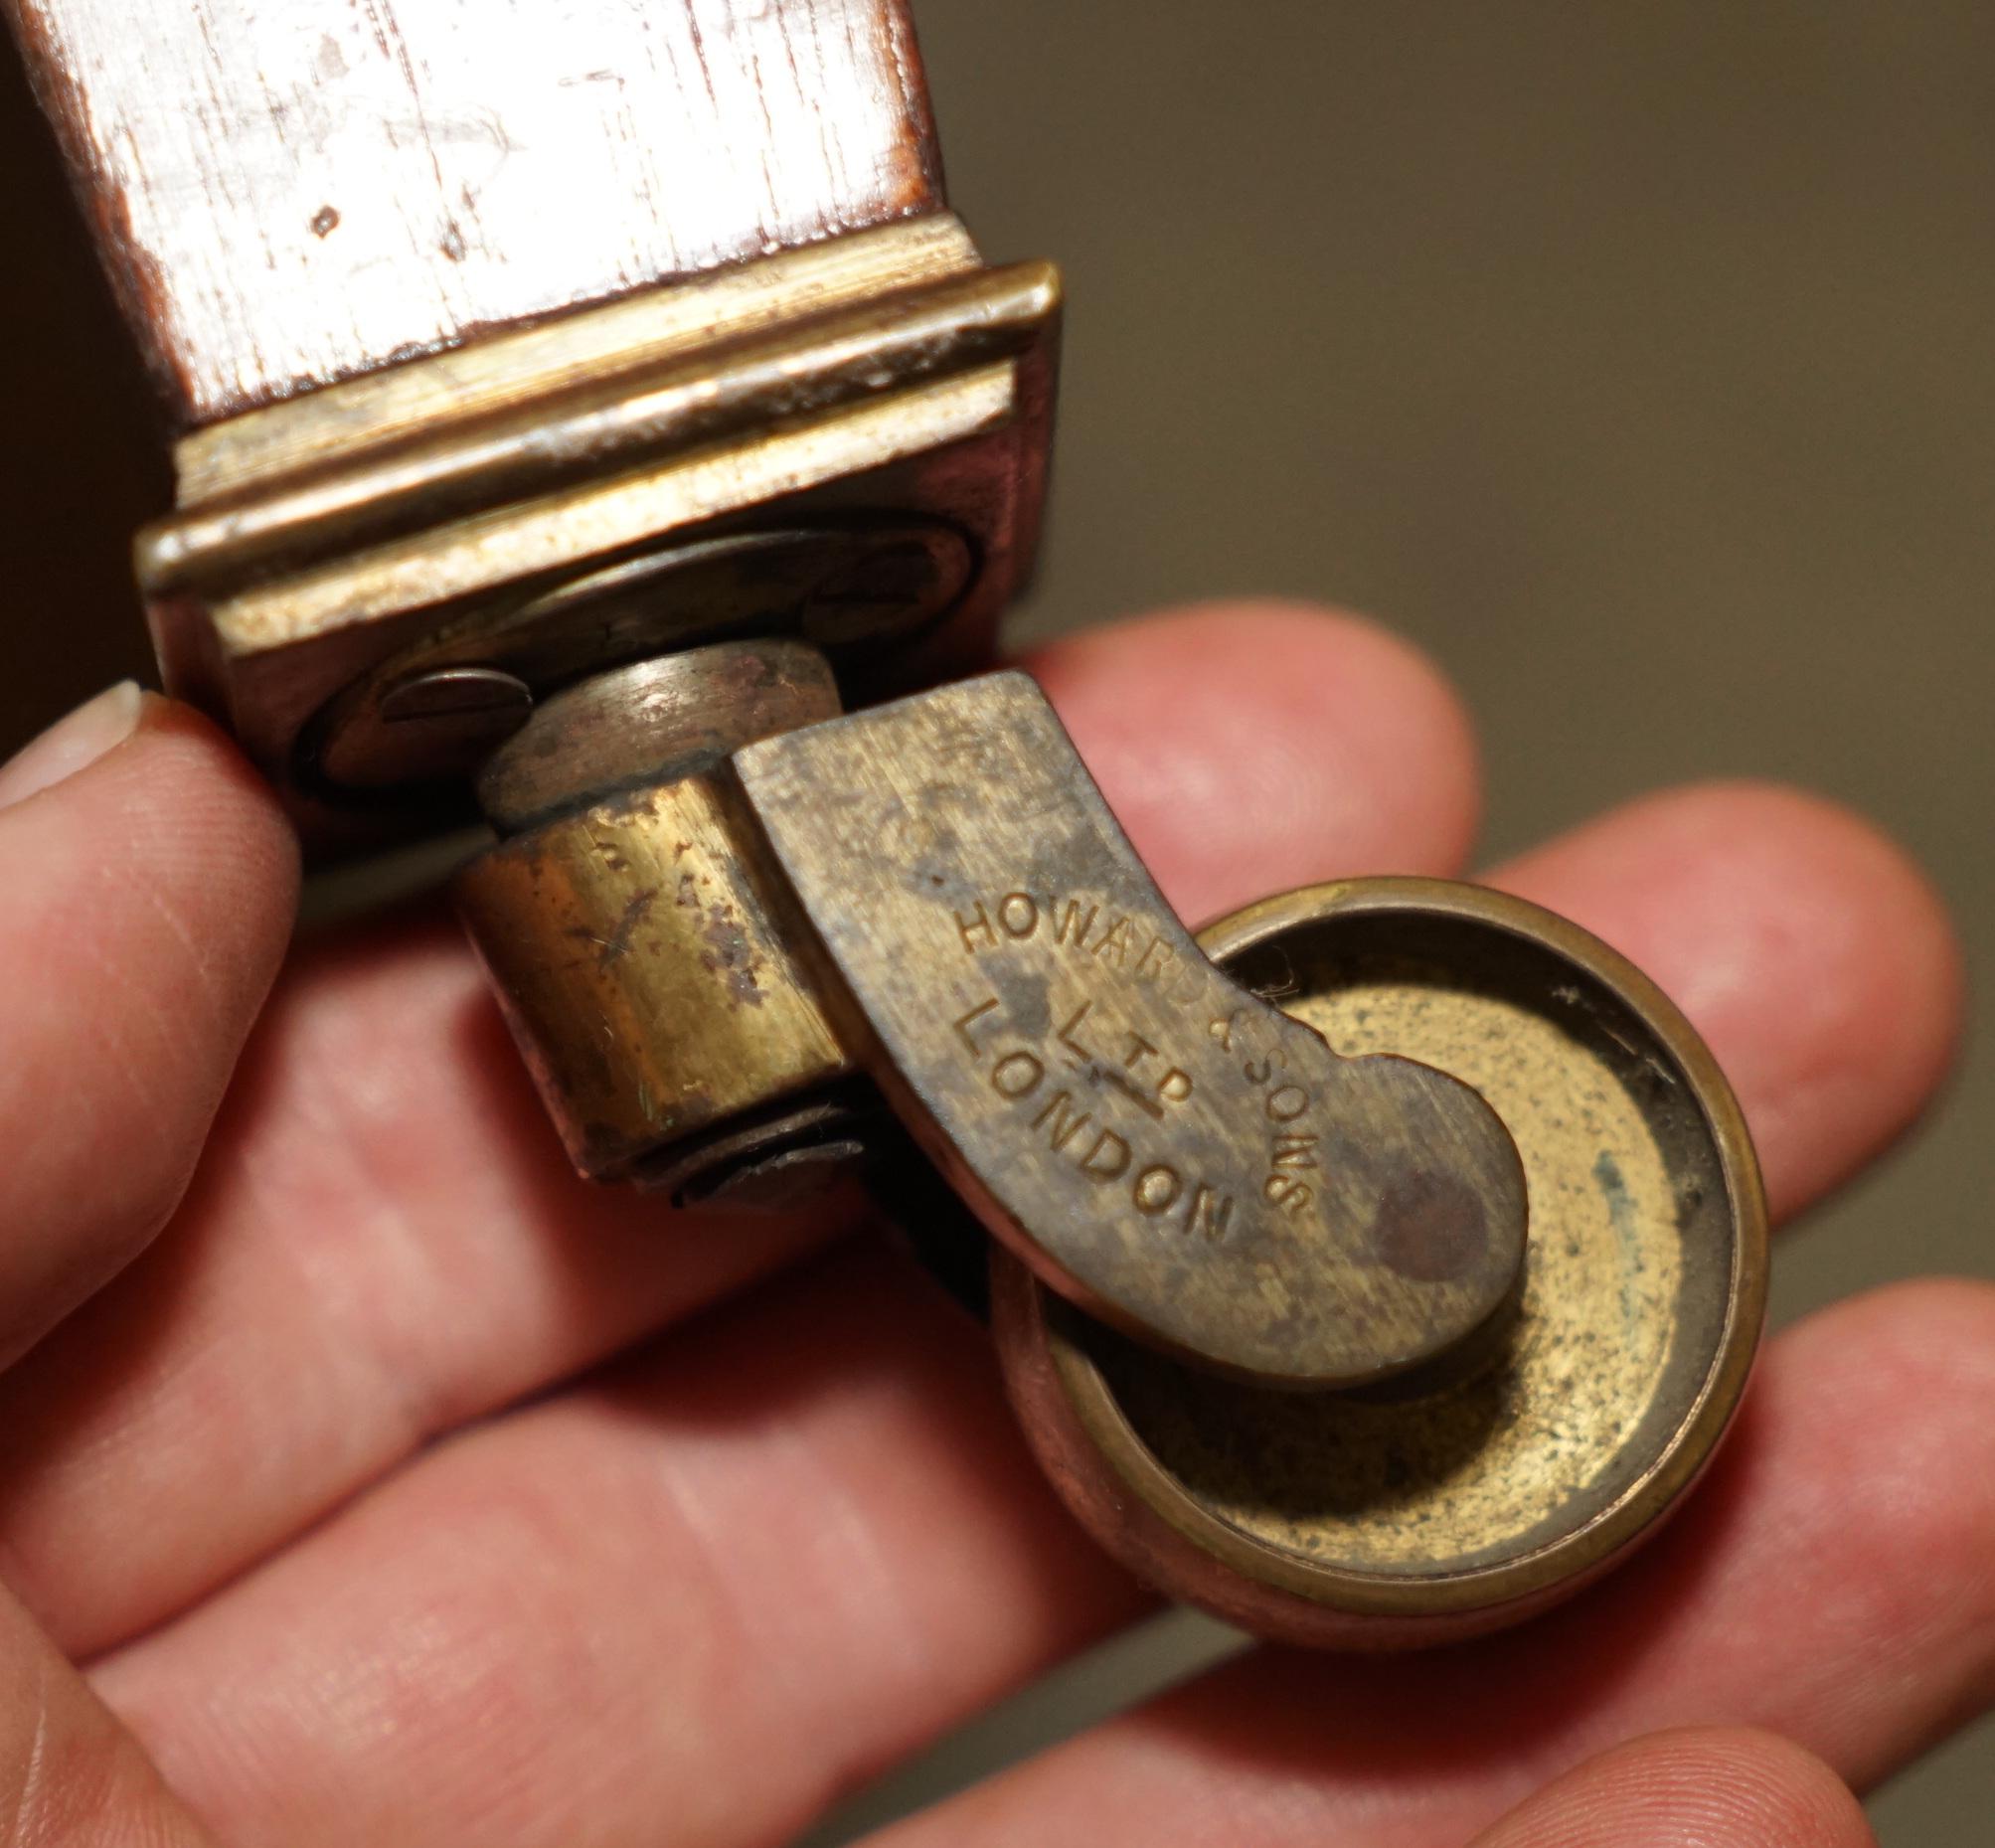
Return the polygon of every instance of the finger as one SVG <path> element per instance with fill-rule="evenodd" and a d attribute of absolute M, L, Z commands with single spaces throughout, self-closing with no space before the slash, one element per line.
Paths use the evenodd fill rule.
<path fill-rule="evenodd" d="M 1899 1135 L 1935 1091 L 1955 1051 L 1963 1015 L 1961 958 L 1949 922 L 1926 880 L 1895 844 L 1849 812 L 1798 790 L 1755 784 L 1718 784 L 1670 792 L 1621 809 L 1504 868 L 1497 883 L 1582 922 L 1646 970 L 1693 1018 L 1737 1091 L 1760 1149 L 1770 1202 L 1777 1216 L 1789 1215 L 1852 1174 Z"/>
<path fill-rule="evenodd" d="M 295 849 L 272 799 L 214 731 L 190 713 L 124 685 L 82 708 L 0 771 L 0 964 L 16 974 L 0 997 L 0 1131 L 8 1145 L 0 1187 L 0 1365 L 10 1360 L 132 1259 L 156 1234 L 180 1198 L 247 1034 L 273 977 L 289 928 L 295 895 Z"/>
<path fill-rule="evenodd" d="M 510 1841 L 562 1841 L 567 1791 L 601 1772 L 604 1729 L 567 1716 L 615 1714 L 626 1751 L 603 1775 L 605 1839 L 679 1804 L 699 1763 L 781 1764 L 740 1787 L 687 1840 L 761 1841 L 802 1825 L 816 1802 L 982 1705 L 1127 1611 L 1100 1559 L 1050 1512 L 987 1384 L 978 1395 L 961 1346 L 866 1260 L 836 1257 L 800 1297 L 743 1303 L 731 1345 L 666 1358 L 632 1407 L 578 1395 L 488 1428 L 410 1471 L 234 1592 L 108 1666 L 105 1686 L 203 1800 L 251 1837 L 314 1811 L 372 1838 L 474 1841 L 485 1791 L 506 1771 Z M 1616 1590 L 1486 1653 L 1452 1652 L 1442 1674 L 1371 1662 L 1352 1672 L 1270 1655 L 1205 1693 L 1190 1727 L 1169 1707 L 1132 1735 L 1106 1734 L 1070 1775 L 1052 1759 L 990 1832 L 1016 1835 L 1048 1803 L 1076 1842 L 1099 1839 L 1092 1791 L 1160 1793 L 1129 1825 L 1139 1838 L 1236 1800 L 1229 1775 L 1266 1740 L 1283 1743 L 1248 1801 L 1320 1776 L 1325 1798 L 1416 1808 L 1437 1781 L 1461 1797 L 1448 1822 L 1463 1834 L 1525 1791 L 1503 1766 L 1546 1772 L 1624 1732 L 1706 1716 L 1781 1726 L 1846 1713 L 1838 1763 L 1893 1764 L 1957 1709 L 1995 1644 L 1995 1588 L 1982 1583 L 1995 1445 L 1981 1409 L 1995 1364 L 1986 1303 L 1879 1309 L 1783 1343 L 1737 1454 L 1692 1512 L 1675 1579 L 1622 1577 L 1638 1619 L 1618 1625 Z M 444 1778 L 440 1741 L 468 1730 L 464 1708 L 398 1721 L 410 1753 L 341 1734 L 341 1713 L 377 1714 L 404 1689 L 463 1686 L 471 1662 L 478 1742 Z M 751 1379 L 760 1415 L 729 1424 L 727 1486 L 706 1477 L 682 1409 L 736 1404 Z M 888 1368 L 896 1386 L 834 1444 L 820 1434 L 821 1396 Z M 785 1673 L 713 1699 L 713 1664 L 774 1646 Z M 552 1482 L 586 1534 L 579 1556 L 533 1511 L 535 1482 Z M 659 1583 L 699 1587 L 652 1629 L 630 1618 Z M 560 1582 L 519 1629 L 506 1627 L 521 1583 L 554 1570 Z M 320 1661 L 356 1664 L 330 1708 L 312 1678 Z M 185 1690 L 243 1666 L 207 1711 L 190 1715 Z M 482 1686 L 500 1647 L 511 1694 L 498 1721 Z M 1883 1692 L 1855 1705 L 1837 1692 L 1882 1663 Z M 1874 881 L 1822 898 L 1861 907 Z M 1773 837 L 1762 856 L 1820 851 Z M 1526 1730 L 1491 1733 L 1488 1720 L 1522 1714 Z M 1898 1481 L 1908 1470 L 1925 1498 L 1913 1508 Z M 1461 1747 L 1465 1766 L 1435 1755 L 1433 1741 Z M 1897 954 L 1902 935 L 1884 934 L 1868 953 Z M 801 1377 L 783 1364 L 799 1348 L 813 1359 Z M 1787 978 L 1784 946 L 1760 979 Z M 1821 1614 L 1863 1606 L 1843 1630 Z M 629 1482 L 665 1483 L 633 1505 Z M 399 1639 L 385 1663 L 365 1639 Z M 1382 1689 L 1391 1721 L 1368 1719 Z M 827 1508 L 841 1544 L 822 1543 Z"/>
<path fill-rule="evenodd" d="M 618 1792 L 608 1834 L 680 1804 L 696 1762 L 783 1765 L 726 1793 L 732 1807 L 689 1840 L 770 1839 L 798 1825 L 812 1803 L 974 1710 L 1125 1610 L 1099 1557 L 1051 1514 L 987 1384 L 976 1394 L 959 1341 L 935 1342 L 931 1319 L 857 1256 L 833 1260 L 797 1306 L 743 1304 L 735 1346 L 661 1362 L 660 1415 L 614 1416 L 584 1396 L 494 1427 L 410 1471 L 232 1594 L 119 1660 L 107 1681 L 177 1767 L 249 1834 L 303 1809 L 342 1818 L 344 1800 L 380 1827 L 422 1786 L 419 1837 L 436 1845 L 475 1838 L 482 1792 L 504 1770 L 512 1841 L 562 1840 L 565 1793 L 580 1781 Z M 1860 859 L 1847 890 L 1769 878 L 1762 903 L 1826 903 L 1874 925 L 1850 935 L 1849 961 L 1797 966 L 1786 930 L 1743 928 L 1739 941 L 1770 945 L 1766 960 L 1742 972 L 1744 987 L 1853 979 L 1934 934 L 1903 931 L 1904 899 Z M 506 1651 L 507 1721 L 480 1725 L 455 1779 L 437 1775 L 441 1739 L 466 1725 L 462 1706 L 432 1707 L 408 1756 L 342 1737 L 339 1712 L 376 1713 L 405 1689 L 456 1686 L 497 1647 Z M 714 1666 L 765 1642 L 800 1611 L 838 1616 L 819 1655 L 782 1644 L 783 1675 L 712 1695 Z M 731 1493 L 714 1490 L 675 1407 L 739 1406 L 743 1378 L 758 1382 L 760 1414 L 726 1424 Z M 1774 870 L 1836 860 L 1807 830 L 1849 828 L 1834 812 L 1790 807 L 1752 850 Z M 886 1370 L 895 1387 L 839 1447 L 815 1438 L 820 1395 Z M 592 1549 L 565 1569 L 524 1484 L 555 1481 Z M 1632 848 L 1664 807 L 1641 807 L 1588 837 L 1606 862 L 1643 860 Z M 1836 1452 L 1814 1440 L 1788 1486 L 1770 1491 L 1775 1522 Z M 505 1623 L 509 1598 L 553 1570 L 560 1583 L 522 1630 Z M 247 1669 L 208 1712 L 190 1715 L 183 1695 L 238 1660 Z M 569 1724 L 573 1714 L 614 1714 L 630 1756 L 603 1771 L 603 1727 Z M 698 1588 L 668 1605 L 669 1634 L 632 1622 L 661 1584 Z M 355 1665 L 331 1712 L 311 1679 L 321 1660 Z M 1759 1092 L 1774 1162 L 1785 1161 L 1778 1094 Z M 1806 1074 L 1841 1055 L 1833 1037 L 1793 1068 Z M 1902 1113 L 1907 1099 L 1881 1087 L 1873 1103 L 1880 1118 Z M 1746 1014 L 1741 1026 L 1783 1031 L 1778 1008 Z M 786 1353 L 826 1354 L 800 1375 L 785 1369 Z M 319 1612 L 302 1636 L 278 1610 Z M 259 1632 L 286 1637 L 280 1655 L 252 1647 Z M 1415 1711 L 1404 1712 L 1408 1740 L 1429 1736 Z M 807 1342 L 797 1320 L 815 1308 L 821 1334 Z M 287 1766 L 283 1776 L 245 1775 L 243 1764 Z M 364 1610 L 350 1601 L 358 1586 L 381 1588 Z M 1560 863 L 1579 891 L 1585 857 Z M 822 1544 L 823 1509 L 846 1547 Z M 667 1485 L 632 1504 L 631 1481 Z M 1653 896 L 1664 921 L 1680 916 L 1667 893 Z M 487 1716 L 486 1668 L 470 1707 Z M 1873 1576 L 1873 1588 L 1904 1589 L 1899 1574 Z M 390 1572 L 413 1546 L 429 1560 Z M 251 1750 L 234 1735 L 245 1724 L 259 1729 Z M 395 1639 L 388 1662 L 367 1638 Z"/>
<path fill-rule="evenodd" d="M 1039 653 L 1029 663 L 1061 711 L 1118 819 L 1180 915 L 1196 923 L 1285 887 L 1361 873 L 1452 873 L 1467 861 L 1479 815 L 1479 772 L 1473 732 L 1454 692 L 1423 658 L 1388 631 L 1359 619 L 1277 601 L 1199 606 L 1078 636 Z"/>
<path fill-rule="evenodd" d="M 1812 1755 L 1773 1735 L 1735 1729 L 1703 1729 L 1653 1736 L 1610 1751 L 1565 1774 L 1476 1839 L 1470 1848 L 1869 1848 L 1876 1841 L 1857 1800 L 1831 1770 Z"/>
<path fill-rule="evenodd" d="M 1080 1543 L 1020 1447 L 978 1330 L 907 1260 L 862 1240 L 804 1265 L 601 1381 L 459 1435 L 220 1596 L 97 1666 L 95 1681 L 225 1840 L 550 1848 L 653 1839 L 663 1816 L 675 1848 L 785 1841 L 848 1783 L 1081 1642 L 1131 1618 L 1147 1600 L 1105 1558 Z"/>
<path fill-rule="evenodd" d="M 0 1593 L 0 1805 L 8 1843 L 41 1848 L 204 1848 L 209 1839 L 170 1793 L 141 1750 L 12 1597 Z"/>
<path fill-rule="evenodd" d="M 370 934 L 311 954 L 283 983 L 187 1211 L 149 1266 L 0 1391 L 0 1428 L 13 1433 L 0 1510 L 16 1583 L 69 1646 L 91 1650 L 148 1625 L 238 1569 L 434 1433 L 556 1380 L 796 1252 L 810 1229 L 669 1216 L 638 1195 L 582 1186 L 570 1175 L 468 956 L 446 926 Z M 1196 909 L 1226 901 L 1248 863 L 1276 882 L 1378 863 L 1442 870 L 1468 834 L 1475 803 L 1470 750 L 1456 703 L 1418 658 L 1369 625 L 1287 607 L 1181 612 L 1046 651 L 1034 664 L 1177 900 Z M 1275 797 L 1254 798 L 1257 752 L 1287 765 Z M 1291 683 L 1247 740 L 1274 661 Z M 139 1554 L 102 1536 L 147 1535 Z"/>
<path fill-rule="evenodd" d="M 1983 1284 L 1904 1284 L 1818 1314 L 1774 1343 L 1737 1434 L 1694 1504 L 1625 1571 L 1546 1619 L 1494 1639 L 1428 1656 L 1352 1660 L 1260 1649 L 894 1832 L 894 1848 L 973 1848 L 1026 1835 L 1046 1848 L 1098 1841 L 1107 1815 L 1126 1838 L 1165 1848 L 1223 1837 L 1277 1848 L 1334 1840 L 1351 1848 L 1399 1848 L 1462 1840 L 1548 1777 L 1616 1743 L 1666 1727 L 1715 1725 L 1762 1728 L 1798 1741 L 1860 1790 L 1871 1787 L 1995 1700 L 1995 1435 L 1985 1412 L 1995 1381 L 1995 1290 Z"/>

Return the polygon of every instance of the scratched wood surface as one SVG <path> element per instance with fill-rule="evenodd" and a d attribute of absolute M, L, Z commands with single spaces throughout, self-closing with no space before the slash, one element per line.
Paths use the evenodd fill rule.
<path fill-rule="evenodd" d="M 917 58 L 902 0 L 1 0 L 92 219 L 101 254 L 176 424 L 194 425 L 504 325 L 793 245 L 937 208 L 942 191 Z"/>

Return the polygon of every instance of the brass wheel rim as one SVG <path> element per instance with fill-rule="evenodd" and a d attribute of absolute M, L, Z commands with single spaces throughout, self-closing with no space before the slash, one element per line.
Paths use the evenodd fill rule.
<path fill-rule="evenodd" d="M 1545 1598 L 1593 1576 L 1644 1536 L 1681 1498 L 1713 1456 L 1741 1402 L 1763 1321 L 1767 1278 L 1766 1219 L 1756 1161 L 1739 1103 L 1708 1049 L 1678 1009 L 1629 961 L 1580 928 L 1527 902 L 1479 887 L 1430 879 L 1378 878 L 1301 889 L 1245 908 L 1200 932 L 1200 944 L 1215 961 L 1232 966 L 1295 935 L 1359 924 L 1427 924 L 1488 933 L 1573 966 L 1637 1017 L 1695 1107 L 1722 1183 L 1731 1250 L 1708 1362 L 1669 1435 L 1628 1482 L 1589 1517 L 1549 1541 L 1486 1565 L 1422 1575 L 1368 1570 L 1300 1555 L 1251 1534 L 1206 1505 L 1155 1454 L 1134 1427 L 1099 1365 L 1075 1334 L 1080 1318 L 1034 1281 L 1028 1291 L 1015 1278 L 998 1290 L 1000 1310 L 1027 1351 L 1042 1357 L 1064 1403 L 1060 1415 L 1104 1463 L 1114 1482 L 1177 1537 L 1182 1576 L 1147 1549 L 1148 1569 L 1193 1601 L 1227 1602 L 1200 1593 L 1215 1566 L 1268 1595 L 1356 1616 L 1432 1618 Z"/>

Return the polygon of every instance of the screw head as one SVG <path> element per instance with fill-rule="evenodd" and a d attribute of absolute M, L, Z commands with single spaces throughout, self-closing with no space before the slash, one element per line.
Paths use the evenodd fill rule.
<path fill-rule="evenodd" d="M 533 692 L 524 680 L 495 667 L 464 664 L 414 673 L 390 685 L 329 736 L 320 763 L 323 773 L 342 786 L 363 790 L 466 779 L 487 756 L 525 724 L 533 710 Z"/>

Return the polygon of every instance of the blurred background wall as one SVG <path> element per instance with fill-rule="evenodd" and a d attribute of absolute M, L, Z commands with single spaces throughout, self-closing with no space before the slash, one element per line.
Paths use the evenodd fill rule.
<path fill-rule="evenodd" d="M 957 203 L 993 255 L 1055 254 L 1067 266 L 1072 302 L 1053 541 L 1019 634 L 1030 637 L 1196 595 L 1268 590 L 1341 601 L 1389 617 L 1447 665 L 1480 714 L 1491 775 L 1487 850 L 1501 855 L 1635 790 L 1712 772 L 1796 778 L 1858 804 L 1912 843 L 1956 905 L 1978 968 L 1995 965 L 1995 649 L 1987 606 L 1995 560 L 1995 9 L 1958 0 L 1614 5 L 1167 0 L 915 0 Z M 10 68 L 0 72 L 0 485 L 8 610 L 0 656 L 0 750 L 147 656 L 123 577 L 125 535 L 168 491 L 130 361 L 61 197 L 54 159 Z M 1995 1271 L 1995 1067 L 1976 1053 L 1927 1131 L 1782 1253 L 1777 1315 L 1914 1270 Z M 856 1807 L 826 1843 L 1225 1646 L 1215 1630 L 1183 1619 L 1081 1667 Z M 1995 1836 L 1995 1730 L 1985 1725 L 1876 1801 L 1886 1848 Z"/>

